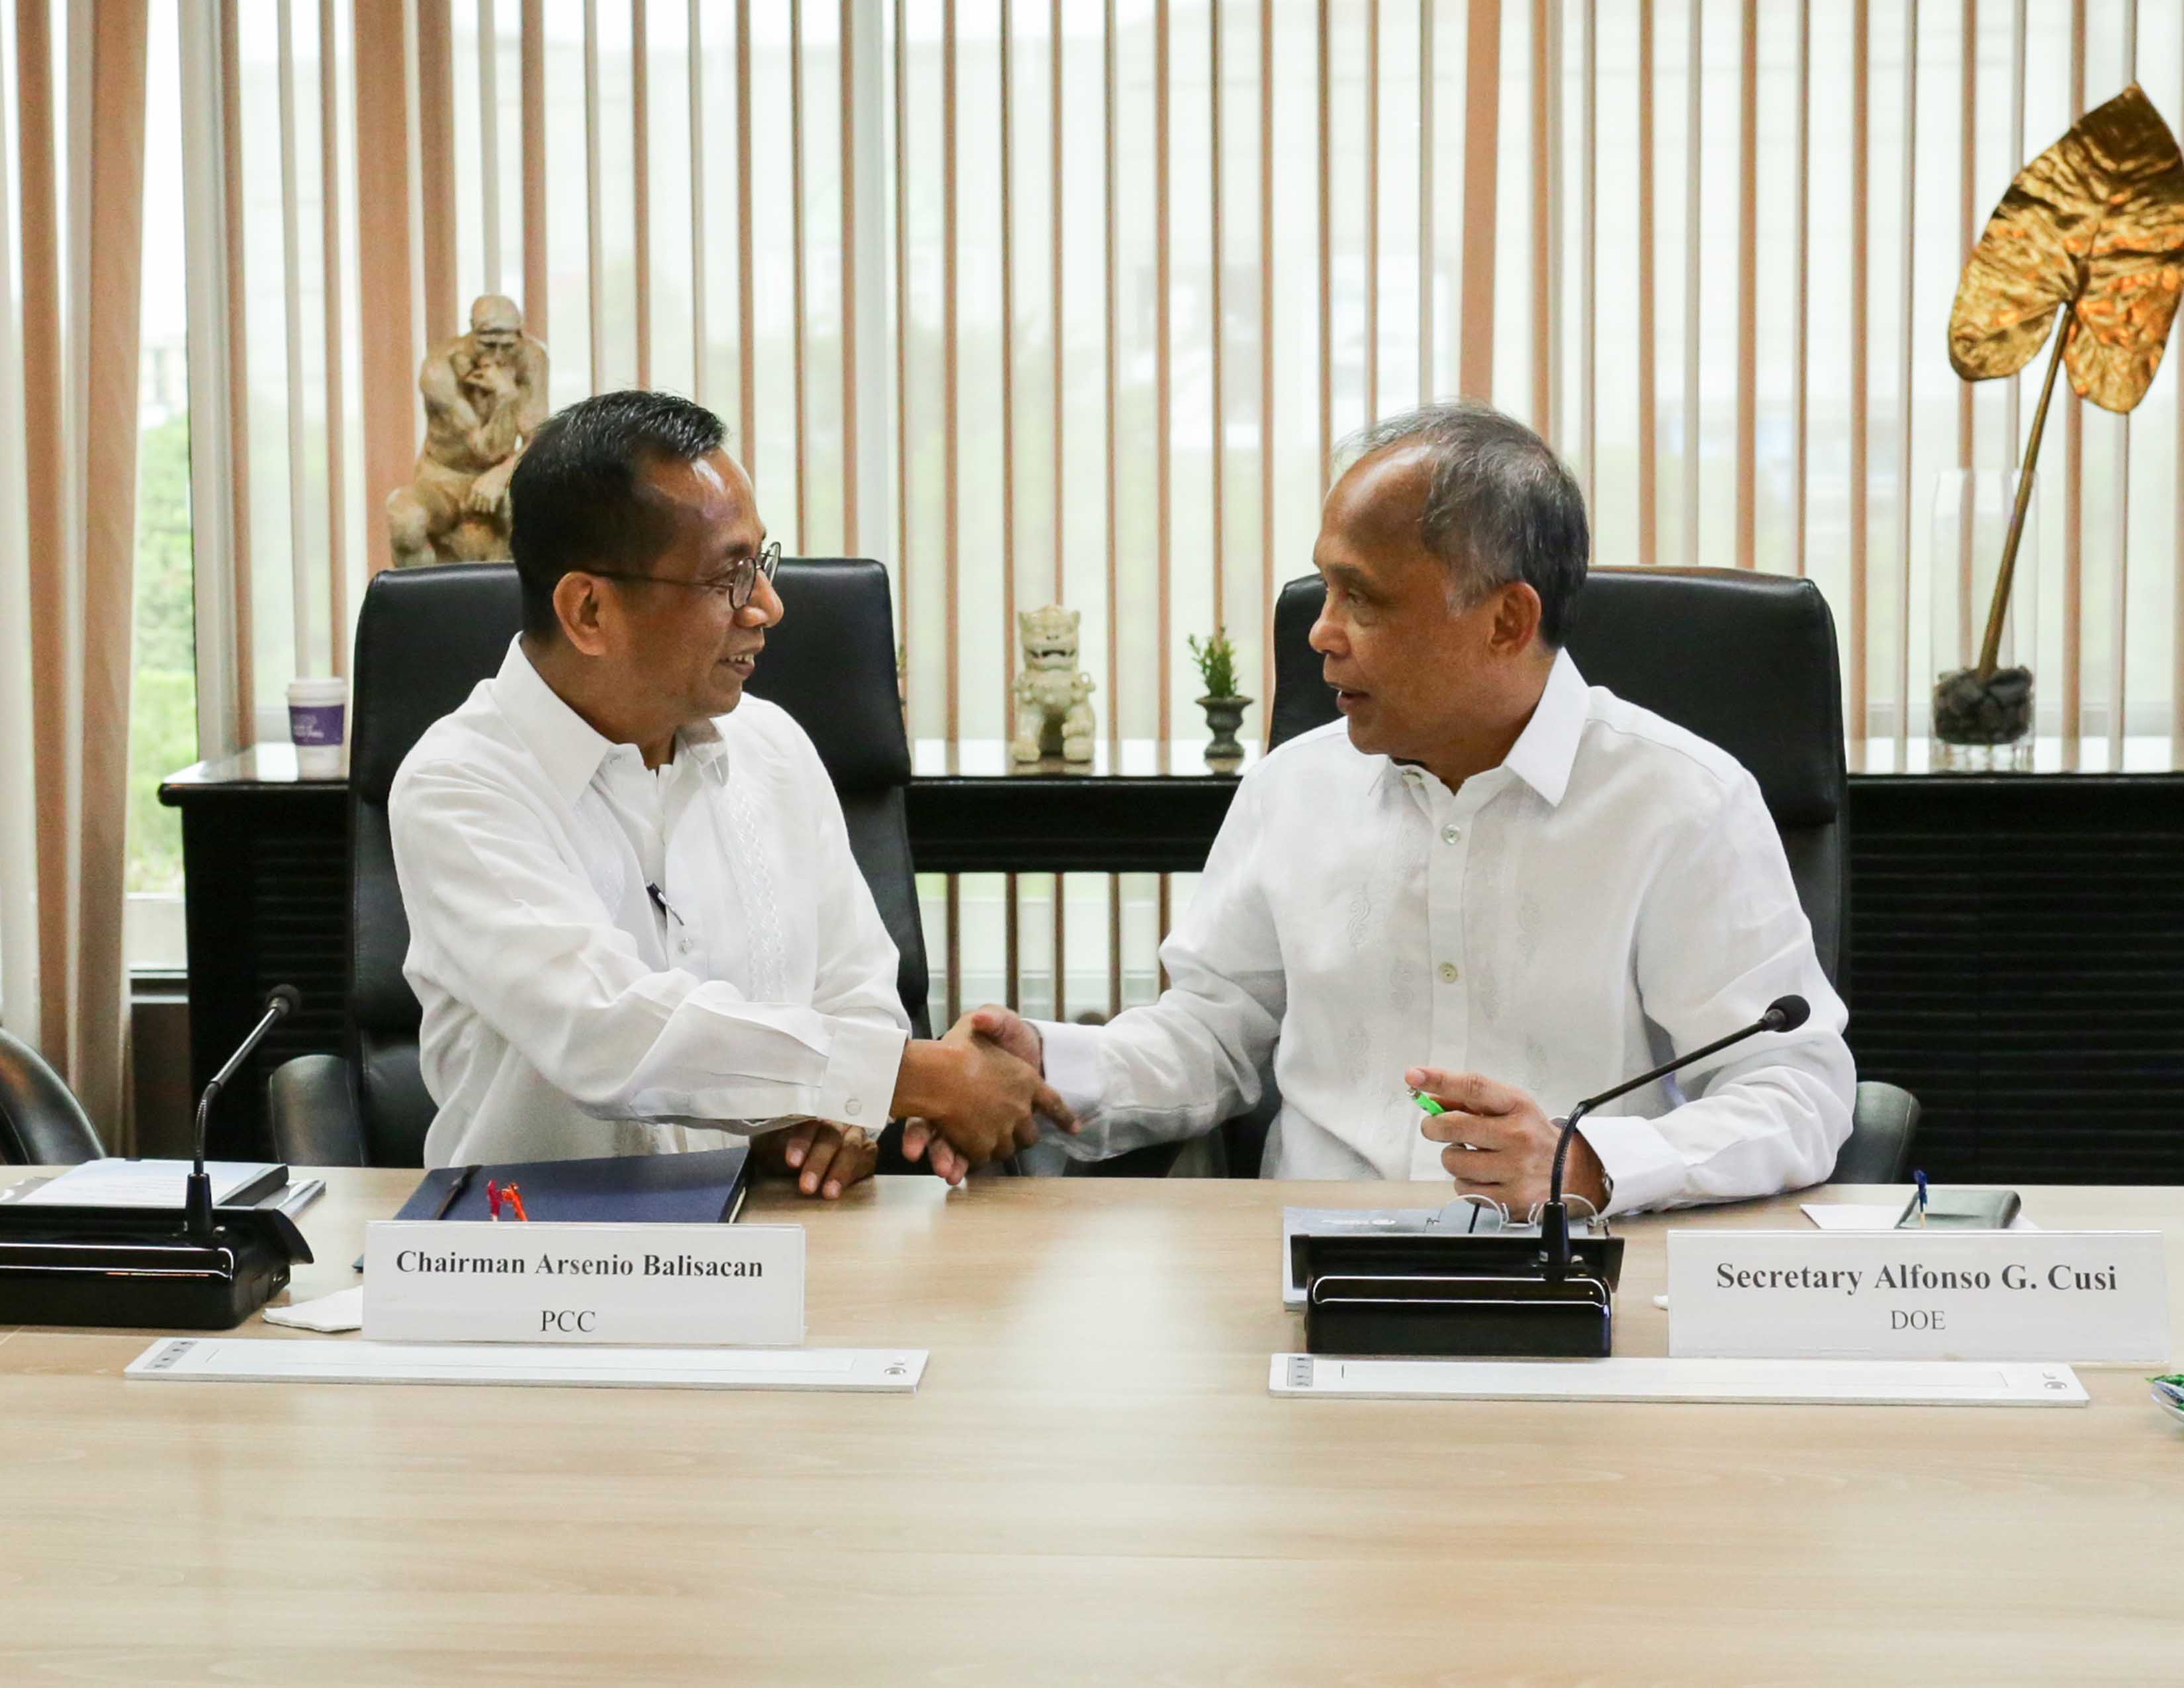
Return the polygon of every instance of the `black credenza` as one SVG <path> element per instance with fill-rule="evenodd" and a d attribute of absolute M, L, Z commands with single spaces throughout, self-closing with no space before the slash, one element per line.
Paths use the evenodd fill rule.
<path fill-rule="evenodd" d="M 1851 786 L 1850 1040 L 1862 1072 L 1910 1088 L 1925 1108 L 1919 1152 L 1930 1174 L 1957 1180 L 2113 1184 L 2184 1182 L 2184 774 L 1853 778 Z"/>
<path fill-rule="evenodd" d="M 1936 1179 L 2022 1183 L 2184 1183 L 2184 774 L 1852 777 L 1850 790 L 1850 902 L 1845 990 L 1860 1073 L 1905 1085 L 1925 1106 L 1919 1159 Z M 213 1140 L 224 1156 L 265 1152 L 264 1074 L 291 1055 L 343 1048 L 346 980 L 348 841 L 344 784 L 294 779 L 283 746 L 187 769 L 162 786 L 162 799 L 183 811 L 194 1086 L 202 1084 L 248 1028 L 270 985 L 290 980 L 305 994 L 305 1007 L 269 1036 L 253 1073 L 216 1104 Z M 907 801 L 913 855 L 922 872 L 1192 872 L 1201 866 L 1234 785 L 1217 777 L 1034 776 L 918 778 Z"/>

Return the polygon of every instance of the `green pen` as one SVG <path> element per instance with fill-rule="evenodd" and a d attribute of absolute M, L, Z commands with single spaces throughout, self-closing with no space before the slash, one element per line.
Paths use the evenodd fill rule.
<path fill-rule="evenodd" d="M 1412 1100 L 1429 1116 L 1440 1116 L 1447 1111 L 1434 1097 L 1414 1087 L 1408 1087 L 1407 1092 Z"/>

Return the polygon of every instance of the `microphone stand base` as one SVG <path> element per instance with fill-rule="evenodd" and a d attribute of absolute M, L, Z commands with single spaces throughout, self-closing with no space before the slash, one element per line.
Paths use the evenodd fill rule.
<path fill-rule="evenodd" d="M 1561 1279 L 1512 1279 L 1485 1281 L 1323 1279 L 1313 1285 L 1306 1304 L 1305 1349 L 1309 1353 L 1466 1358 L 1606 1358 L 1612 1351 L 1612 1299 L 1604 1283 L 1575 1275 Z"/>
<path fill-rule="evenodd" d="M 1472 1358 L 1604 1358 L 1612 1352 L 1613 1290 L 1619 1275 L 1623 1240 L 1602 1234 L 1571 1240 L 1572 1266 L 1565 1275 L 1550 1276 L 1538 1236 L 1299 1235 L 1294 1238 L 1299 1278 L 1306 1284 L 1305 1351 L 1312 1354 Z"/>
<path fill-rule="evenodd" d="M 214 1209 L 215 1230 L 209 1241 L 192 1239 L 175 1210 L 21 1206 L 0 1208 L 0 1323 L 129 1329 L 231 1329 L 288 1284 L 292 1263 L 313 1258 L 291 1218 L 274 1210 L 242 1207 Z"/>

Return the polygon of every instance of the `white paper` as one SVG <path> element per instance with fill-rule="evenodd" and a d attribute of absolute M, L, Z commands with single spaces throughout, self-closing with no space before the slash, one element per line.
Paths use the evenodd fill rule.
<path fill-rule="evenodd" d="M 1830 1231 L 1875 1231 L 1894 1230 L 1904 1205 L 1802 1203 L 1802 1210 L 1815 1227 Z M 2036 1231 L 2040 1228 L 2020 1209 L 2008 1228 L 2013 1231 Z"/>
<path fill-rule="evenodd" d="M 1292 1239 L 1300 1232 L 1349 1234 L 1422 1234 L 1441 1210 L 1431 1207 L 1389 1210 L 1318 1208 L 1284 1206 L 1283 1213 L 1280 1267 L 1284 1306 L 1300 1311 L 1306 1306 L 1305 1290 L 1294 1275 Z"/>
<path fill-rule="evenodd" d="M 1277 1353 L 1270 1368 L 1269 1392 L 1290 1396 L 1534 1401 L 1605 1401 L 1775 1404 L 2050 1407 L 2086 1405 L 2089 1397 L 2070 1367 L 2059 1365 L 1786 1360 L 1718 1360 L 1641 1357 L 1580 1361 L 1377 1360 Z"/>
<path fill-rule="evenodd" d="M 178 1209 L 183 1206 L 186 1181 L 192 1163 L 187 1161 L 109 1158 L 88 1162 L 69 1169 L 17 1198 L 22 1205 L 75 1205 Z M 276 1169 L 278 1163 L 207 1162 L 215 1205 L 228 1202 L 235 1194 Z"/>
<path fill-rule="evenodd" d="M 791 1350 L 595 1348 L 209 1337 L 160 1339 L 125 1369 L 128 1378 L 171 1381 L 432 1384 L 916 1392 L 928 1353 L 922 1350 Z"/>
<path fill-rule="evenodd" d="M 364 1287 L 359 1285 L 307 1301 L 284 1306 L 266 1306 L 263 1316 L 268 1323 L 331 1333 L 350 1331 L 362 1328 Z"/>

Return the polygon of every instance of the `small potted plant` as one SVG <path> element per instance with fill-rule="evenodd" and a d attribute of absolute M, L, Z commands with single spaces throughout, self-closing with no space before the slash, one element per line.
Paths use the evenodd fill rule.
<path fill-rule="evenodd" d="M 1235 773 L 1241 766 L 1245 750 L 1235 736 L 1251 699 L 1239 694 L 1235 684 L 1234 649 L 1223 627 L 1202 643 L 1195 635 L 1186 641 L 1201 676 L 1206 694 L 1197 699 L 1212 734 L 1205 753 L 1206 763 L 1217 773 Z"/>

